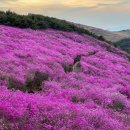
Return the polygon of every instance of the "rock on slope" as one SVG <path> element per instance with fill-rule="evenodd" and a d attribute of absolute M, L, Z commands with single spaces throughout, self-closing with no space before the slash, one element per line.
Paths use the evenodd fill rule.
<path fill-rule="evenodd" d="M 128 54 L 113 47 L 104 42 L 99 41 L 89 36 L 83 36 L 73 33 L 58 31 L 49 29 L 42 31 L 34 31 L 30 29 L 21 29 L 4 26 L 0 26 L 0 119 L 0 129 L 25 130 L 93 130 L 97 129 L 102 130 L 130 130 L 130 61 L 129 63 L 130 57 Z"/>

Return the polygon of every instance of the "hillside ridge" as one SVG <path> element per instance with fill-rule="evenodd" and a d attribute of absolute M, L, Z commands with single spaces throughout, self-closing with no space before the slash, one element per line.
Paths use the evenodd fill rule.
<path fill-rule="evenodd" d="M 95 33 L 95 34 L 103 36 L 106 40 L 113 42 L 117 42 L 121 40 L 126 38 L 130 38 L 130 30 L 126 30 L 116 31 L 110 31 L 98 28 L 90 26 L 80 24 L 74 23 L 73 23 L 75 26 L 89 30 L 91 32 Z"/>

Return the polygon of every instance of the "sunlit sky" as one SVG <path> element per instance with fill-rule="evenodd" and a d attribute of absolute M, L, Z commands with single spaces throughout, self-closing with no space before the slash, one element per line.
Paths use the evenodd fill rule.
<path fill-rule="evenodd" d="M 22 14 L 32 13 L 41 14 L 58 18 L 74 22 L 92 26 L 105 29 L 112 30 L 130 29 L 130 0 L 0 0 L 0 10 L 11 10 L 16 12 Z"/>

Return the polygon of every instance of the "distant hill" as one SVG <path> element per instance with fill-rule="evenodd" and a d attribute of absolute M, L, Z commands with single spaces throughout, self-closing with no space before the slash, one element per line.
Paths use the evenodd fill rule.
<path fill-rule="evenodd" d="M 123 39 L 115 43 L 113 43 L 117 46 L 130 53 L 130 38 L 126 38 L 124 39 Z"/>
<path fill-rule="evenodd" d="M 130 37 L 130 30 L 128 29 L 129 30 L 124 30 L 117 32 L 117 33 L 128 36 Z"/>
<path fill-rule="evenodd" d="M 124 50 L 128 52 L 130 52 L 130 30 L 125 30 L 112 32 L 112 31 L 105 30 L 98 28 L 85 25 L 84 25 L 73 23 L 74 25 L 80 28 L 86 29 L 87 30 L 95 34 L 95 35 L 102 36 L 107 40 L 105 41 L 109 41 L 110 42 L 115 46 Z"/>
<path fill-rule="evenodd" d="M 114 32 L 102 29 L 98 28 L 85 25 L 83 25 L 74 23 L 72 23 L 78 27 L 86 29 L 91 32 L 95 33 L 97 35 L 101 35 L 102 36 L 107 40 L 112 42 L 116 42 L 126 38 L 130 38 L 130 30 L 125 30 L 117 32 Z"/>

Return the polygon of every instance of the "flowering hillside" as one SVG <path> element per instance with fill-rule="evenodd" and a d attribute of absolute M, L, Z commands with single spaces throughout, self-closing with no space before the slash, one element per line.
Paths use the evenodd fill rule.
<path fill-rule="evenodd" d="M 130 57 L 128 54 L 113 47 L 104 42 L 99 41 L 89 36 L 85 36 L 70 32 L 63 32 L 50 29 L 42 31 L 36 31 L 29 29 L 20 29 L 1 25 L 0 28 L 0 130 L 49 130 L 130 130 Z"/>

